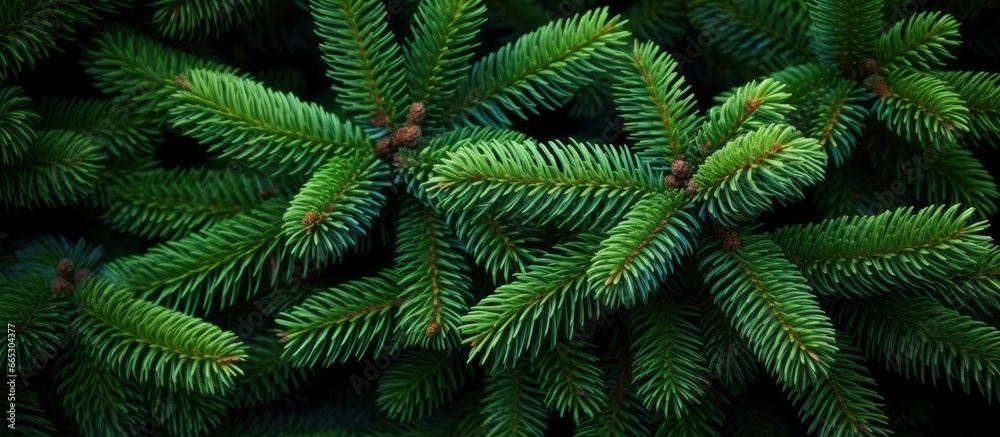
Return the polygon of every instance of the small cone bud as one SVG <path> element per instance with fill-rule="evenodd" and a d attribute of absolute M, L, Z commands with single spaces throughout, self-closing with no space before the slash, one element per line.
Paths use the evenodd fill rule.
<path fill-rule="evenodd" d="M 73 278 L 74 270 L 74 264 L 69 258 L 64 258 L 58 263 L 57 268 L 57 272 L 60 277 L 68 280 Z"/>
<path fill-rule="evenodd" d="M 389 137 L 383 137 L 376 141 L 375 150 L 376 155 L 381 159 L 386 160 L 391 158 L 396 150 L 392 146 L 391 141 Z"/>
<path fill-rule="evenodd" d="M 680 179 L 687 179 L 692 176 L 692 171 L 690 163 L 682 159 L 678 159 L 671 163 L 671 173 L 675 176 Z"/>
<path fill-rule="evenodd" d="M 421 102 L 416 102 L 410 105 L 407 120 L 408 124 L 415 125 L 420 125 L 425 118 L 426 114 L 426 110 L 424 104 Z"/>
<path fill-rule="evenodd" d="M 412 147 L 418 144 L 421 139 L 421 129 L 418 125 L 410 124 L 393 131 L 390 137 L 392 146 L 398 149 L 400 147 Z"/>
<path fill-rule="evenodd" d="M 73 284 L 69 280 L 62 278 L 57 278 L 51 282 L 50 286 L 50 290 L 55 294 L 59 296 L 65 295 L 71 292 L 74 288 Z"/>

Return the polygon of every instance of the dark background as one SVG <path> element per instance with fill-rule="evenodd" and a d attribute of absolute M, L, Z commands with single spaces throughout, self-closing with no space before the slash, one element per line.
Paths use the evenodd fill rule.
<path fill-rule="evenodd" d="M 318 41 L 311 33 L 311 21 L 306 13 L 290 8 L 288 15 L 276 17 L 282 36 L 300 42 L 289 50 L 254 42 L 254 38 L 242 30 L 226 32 L 217 38 L 193 43 L 169 42 L 174 46 L 221 60 L 251 73 L 284 66 L 302 74 L 297 93 L 305 100 L 325 101 L 330 84 L 318 51 Z M 991 434 L 999 409 L 975 393 L 970 395 L 905 380 L 875 362 L 867 364 L 879 384 L 879 391 L 886 399 L 890 416 L 904 403 L 912 413 L 927 401 L 932 402 L 927 412 L 932 418 L 920 432 L 928 435 Z M 0 244 L 0 251 L 14 250 L 26 238 L 48 233 L 79 237 L 127 252 L 137 252 L 154 243 L 110 231 L 98 220 L 102 211 L 69 206 L 0 212 L 0 234 L 9 234 Z M 75 36 L 77 41 L 62 41 L 59 45 L 63 52 L 53 54 L 15 81 L 33 98 L 46 96 L 69 97 L 102 97 L 79 62 L 83 52 L 98 29 L 84 27 Z M 515 127 L 538 139 L 595 138 L 595 125 L 603 129 L 607 119 L 581 120 L 571 116 L 567 108 L 517 122 Z M 333 398 L 332 392 L 352 391 L 346 375 L 363 372 L 365 364 L 323 370 L 286 402 L 291 408 L 307 409 Z M 392 264 L 392 246 L 376 244 L 370 252 L 349 258 L 345 263 L 322 272 L 317 279 L 321 283 L 332 284 L 373 273 Z M 702 109 L 707 108 L 715 94 L 743 82 L 717 80 L 741 76 L 739 71 L 716 71 L 714 76 L 701 75 L 702 71 L 728 68 L 699 58 L 685 74 Z M 166 166 L 186 167 L 200 165 L 207 157 L 206 148 L 173 132 L 168 132 L 158 155 Z M 949 69 L 1000 72 L 999 47 L 993 46 L 993 53 L 965 44 L 956 51 L 957 59 L 949 63 Z M 796 435 L 806 431 L 798 425 L 794 410 L 769 377 L 760 377 L 752 391 L 761 398 L 754 401 L 772 405 L 784 412 Z M 818 220 L 814 205 L 807 200 L 766 215 L 762 220 L 769 230 L 784 225 Z M 998 8 L 993 8 L 971 20 L 963 21 L 961 31 L 966 38 L 983 38 L 996 33 Z M 481 34 L 480 54 L 494 50 L 513 36 L 512 29 L 498 24 L 492 18 Z M 111 17 L 99 27 L 115 22 L 145 29 L 150 36 L 157 33 L 148 23 L 150 10 L 140 8 Z M 608 5 L 621 12 L 631 4 L 625 1 L 564 0 L 566 4 L 581 11 L 599 5 Z M 992 159 L 995 149 L 982 147 L 974 151 L 995 175 L 1000 165 Z M 554 436 L 572 429 L 571 420 L 554 417 L 550 428 Z M 391 23 L 399 36 L 406 34 L 405 11 L 393 15 Z M 51 388 L 46 385 L 51 368 L 37 378 L 40 394 Z M 921 10 L 936 10 L 946 1 L 919 2 Z M 359 401 L 374 394 L 374 383 L 367 390 Z M 682 42 L 666 47 L 669 51 L 682 50 Z M 628 143 L 623 133 L 614 143 Z"/>

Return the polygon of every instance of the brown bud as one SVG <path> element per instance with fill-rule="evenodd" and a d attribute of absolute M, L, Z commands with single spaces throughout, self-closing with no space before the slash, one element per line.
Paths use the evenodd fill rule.
<path fill-rule="evenodd" d="M 190 89 L 191 85 L 188 79 L 183 75 L 177 75 L 174 80 L 175 84 L 182 90 L 186 90 Z"/>
<path fill-rule="evenodd" d="M 428 337 L 432 337 L 436 336 L 439 332 L 442 326 L 441 322 L 433 321 L 428 324 L 425 331 L 425 335 Z"/>
<path fill-rule="evenodd" d="M 741 246 L 741 242 L 738 233 L 731 228 L 716 226 L 715 229 L 716 234 L 721 238 L 723 250 L 731 251 Z"/>
<path fill-rule="evenodd" d="M 272 186 L 258 193 L 258 197 L 262 199 L 263 200 L 267 200 L 274 196 L 276 193 L 277 187 L 276 185 L 272 185 Z"/>
<path fill-rule="evenodd" d="M 385 113 L 380 112 L 375 116 L 370 121 L 373 126 L 377 128 L 385 128 L 388 124 L 388 119 Z"/>
<path fill-rule="evenodd" d="M 75 282 L 79 282 L 92 276 L 92 274 L 89 270 L 85 269 L 82 269 L 75 272 L 74 279 Z"/>
<path fill-rule="evenodd" d="M 310 210 L 304 216 L 302 220 L 302 224 L 307 228 L 306 233 L 310 234 L 315 226 L 319 224 L 322 220 L 322 216 L 318 213 L 316 211 Z"/>
<path fill-rule="evenodd" d="M 390 137 L 391 142 L 393 147 L 397 148 L 402 147 L 412 147 L 417 145 L 421 139 L 421 129 L 418 125 L 410 124 L 393 131 Z"/>
<path fill-rule="evenodd" d="M 669 175 L 665 177 L 664 182 L 666 188 L 670 189 L 674 189 L 674 188 L 677 184 L 677 178 L 673 175 Z"/>
<path fill-rule="evenodd" d="M 883 99 L 892 94 L 892 90 L 882 77 L 878 75 L 871 75 L 865 79 L 864 84 L 868 89 Z"/>
<path fill-rule="evenodd" d="M 879 66 L 877 62 L 872 58 L 864 58 L 859 61 L 859 66 L 865 74 L 880 74 L 885 70 Z"/>
<path fill-rule="evenodd" d="M 755 99 L 749 99 L 745 102 L 744 109 L 746 114 L 753 114 L 760 106 L 760 101 Z"/>
<path fill-rule="evenodd" d="M 69 258 L 65 258 L 60 260 L 57 266 L 57 273 L 60 277 L 68 280 L 73 278 L 74 268 L 74 263 Z"/>
<path fill-rule="evenodd" d="M 385 160 L 390 159 L 393 155 L 395 151 L 392 145 L 389 137 L 383 137 L 376 141 L 375 150 L 376 155 L 381 159 Z"/>
<path fill-rule="evenodd" d="M 694 197 L 697 193 L 698 189 L 698 185 L 694 179 L 689 179 L 685 186 L 685 196 L 689 198 Z"/>
<path fill-rule="evenodd" d="M 50 286 L 50 290 L 56 295 L 61 296 L 68 294 L 72 291 L 74 287 L 72 283 L 68 280 L 64 278 L 56 278 L 51 282 Z"/>
<path fill-rule="evenodd" d="M 407 123 L 413 125 L 420 125 L 425 118 L 426 114 L 426 110 L 424 104 L 421 102 L 416 102 L 410 105 L 408 114 Z"/>
<path fill-rule="evenodd" d="M 686 179 L 690 177 L 692 173 L 692 169 L 690 163 L 682 159 L 676 159 L 671 164 L 671 171 L 673 175 L 680 179 Z"/>

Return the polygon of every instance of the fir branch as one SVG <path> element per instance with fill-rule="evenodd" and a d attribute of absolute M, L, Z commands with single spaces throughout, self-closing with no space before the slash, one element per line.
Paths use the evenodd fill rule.
<path fill-rule="evenodd" d="M 583 348 L 591 346 L 583 341 L 561 341 L 551 350 L 542 350 L 535 356 L 534 371 L 539 377 L 541 391 L 545 394 L 544 404 L 550 411 L 555 411 L 564 416 L 570 414 L 577 423 L 581 418 L 593 417 L 607 407 L 601 370 L 598 366 L 598 358 Z"/>
<path fill-rule="evenodd" d="M 55 294 L 50 287 L 55 275 L 55 264 L 51 264 L 48 271 L 30 271 L 14 274 L 9 278 L 0 278 L 0 306 L 3 310 L 4 318 L 15 333 L 16 372 L 26 378 L 39 369 L 57 355 L 69 340 L 68 329 L 71 307 L 66 300 Z"/>
<path fill-rule="evenodd" d="M 95 190 L 105 157 L 100 146 L 83 134 L 71 131 L 59 130 L 38 131 L 38 136 L 27 152 L 22 161 L 15 166 L 0 173 L 0 199 L 8 209 L 12 207 L 23 208 L 33 208 L 40 205 L 53 206 L 71 203 L 79 200 L 90 194 Z"/>
<path fill-rule="evenodd" d="M 679 264 L 682 257 L 693 254 L 697 246 L 697 237 L 700 231 L 699 221 L 686 210 L 690 209 L 682 194 L 677 192 L 653 195 L 638 201 L 626 214 L 622 221 L 612 228 L 591 261 L 587 274 L 591 289 L 599 301 L 611 307 L 631 307 L 641 302 L 645 303 L 656 289 Z"/>
<path fill-rule="evenodd" d="M 739 395 L 747 391 L 750 385 L 755 381 L 760 369 L 758 362 L 746 342 L 721 310 L 709 300 L 705 298 L 699 306 L 701 316 L 700 325 L 704 347 L 701 354 L 705 357 L 707 370 L 726 390 L 735 395 Z"/>
<path fill-rule="evenodd" d="M 449 222 L 454 228 L 459 241 L 463 242 L 465 251 L 473 257 L 475 262 L 489 273 L 497 284 L 507 283 L 513 276 L 524 272 L 528 266 L 537 261 L 543 253 L 543 250 L 532 246 L 542 242 L 533 233 L 507 221 L 498 219 L 491 214 L 471 216 L 454 214 L 449 217 Z"/>
<path fill-rule="evenodd" d="M 708 235 L 699 250 L 700 266 L 706 283 L 711 285 L 713 299 L 764 366 L 780 382 L 796 388 L 805 388 L 818 378 L 827 376 L 836 350 L 833 328 L 806 282 L 794 265 L 787 260 L 779 247 L 769 240 L 766 235 L 752 235 L 728 229 L 722 229 L 719 236 Z"/>
<path fill-rule="evenodd" d="M 877 39 L 881 30 L 883 1 L 879 0 L 808 0 L 808 7 L 812 23 L 811 29 L 814 37 L 814 49 L 819 60 L 833 66 L 847 66 L 847 70 L 852 71 L 860 59 L 874 55 Z"/>
<path fill-rule="evenodd" d="M 587 437 L 629 435 L 651 435 L 653 431 L 650 428 L 651 417 L 636 393 L 635 385 L 631 384 L 631 363 L 629 359 L 624 362 L 618 363 L 605 384 L 610 387 L 606 393 L 608 407 L 595 417 L 581 421 L 577 430 L 577 435 Z"/>
<path fill-rule="evenodd" d="M 688 410 L 684 416 L 669 415 L 661 424 L 657 430 L 656 435 L 670 437 L 679 437 L 699 435 L 721 435 L 724 420 L 726 415 L 725 410 L 730 401 L 727 397 L 725 392 L 717 387 L 709 387 L 700 400 L 698 406 Z"/>
<path fill-rule="evenodd" d="M 423 186 L 433 174 L 433 168 L 452 152 L 474 144 L 494 141 L 522 143 L 530 139 L 523 133 L 508 129 L 499 129 L 490 127 L 472 126 L 467 126 L 443 132 L 431 138 L 426 145 L 418 150 L 410 149 L 403 149 L 397 152 L 394 163 L 407 173 L 407 191 L 412 195 L 426 204 L 430 202 Z"/>
<path fill-rule="evenodd" d="M 493 52 L 474 64 L 468 76 L 459 83 L 454 103 L 445 110 L 444 120 L 502 127 L 511 124 L 505 110 L 525 119 L 526 113 L 537 114 L 539 106 L 550 110 L 565 103 L 574 91 L 590 81 L 588 77 L 602 70 L 601 64 L 610 62 L 625 35 L 618 16 L 610 17 L 606 7 L 550 23 Z"/>
<path fill-rule="evenodd" d="M 265 178 L 250 173 L 194 169 L 168 170 L 155 169 L 132 173 L 104 186 L 107 209 L 101 220 L 114 229 L 148 238 L 176 239 L 212 226 L 235 215 L 255 209 L 263 202 L 260 194 L 273 187 Z"/>
<path fill-rule="evenodd" d="M 864 99 L 864 90 L 851 81 L 844 79 L 836 80 L 814 112 L 809 124 L 807 135 L 818 140 L 819 144 L 824 147 L 828 156 L 828 161 L 835 167 L 839 167 L 849 160 L 865 128 L 865 122 L 869 115 L 868 109 L 860 104 Z"/>
<path fill-rule="evenodd" d="M 705 0 L 697 2 L 689 13 L 689 18 L 693 24 L 704 32 L 712 32 L 717 35 L 712 40 L 713 46 L 717 46 L 719 50 L 732 55 L 747 63 L 762 64 L 768 68 L 777 69 L 807 61 L 813 58 L 809 45 L 809 31 L 812 24 L 804 3 L 797 0 L 777 3 L 757 2 L 749 2 L 742 0 Z M 777 11 L 775 5 L 782 5 Z"/>
<path fill-rule="evenodd" d="M 335 363 L 364 356 L 387 347 L 394 349 L 400 345 L 386 343 L 396 323 L 395 310 L 401 304 L 400 295 L 402 291 L 398 273 L 391 271 L 383 271 L 377 275 L 347 282 L 323 292 L 317 293 L 291 310 L 280 313 L 276 319 L 281 331 L 278 335 L 284 346 L 283 358 L 296 367 L 305 368 L 316 366 L 330 367 Z"/>
<path fill-rule="evenodd" d="M 258 209 L 231 218 L 180 239 L 174 240 L 155 246 L 142 255 L 120 258 L 107 266 L 108 271 L 127 288 L 142 297 L 191 314 L 230 307 L 238 301 L 255 295 L 263 286 L 269 256 L 279 248 L 280 222 L 278 218 L 287 205 L 287 200 L 277 198 L 263 204 Z M 280 258 L 271 268 L 276 268 L 281 262 Z M 272 273 L 272 277 L 278 277 L 278 273 Z"/>
<path fill-rule="evenodd" d="M 770 125 L 736 139 L 708 158 L 693 177 L 698 189 L 697 198 L 702 200 L 700 214 L 726 226 L 734 226 L 754 219 L 764 211 L 770 211 L 775 200 L 782 204 L 805 198 L 803 189 L 822 180 L 827 158 L 816 139 L 804 137 L 798 130 L 786 125 Z"/>
<path fill-rule="evenodd" d="M 474 39 L 480 28 L 486 21 L 484 14 L 486 9 L 480 0 L 431 0 L 420 3 L 414 23 L 413 38 L 407 41 L 404 52 L 407 56 L 409 96 L 411 101 L 424 103 L 427 113 L 426 123 L 431 125 L 440 120 L 457 91 L 456 86 L 470 68 L 469 62 L 478 43 Z"/>
<path fill-rule="evenodd" d="M 467 211 L 485 210 L 486 206 L 480 199 L 490 199 L 490 209 L 500 217 L 517 217 L 540 226 L 557 220 L 571 230 L 613 221 L 622 210 L 641 198 L 664 190 L 662 180 L 648 165 L 620 148 L 573 142 L 567 145 L 557 141 L 547 144 L 491 141 L 467 146 L 453 152 L 434 168 L 435 175 L 424 186 L 442 208 L 452 211 L 460 209 Z"/>
<path fill-rule="evenodd" d="M 542 395 L 538 387 L 538 382 L 522 368 L 517 367 L 512 369 L 500 371 L 489 376 L 485 382 L 487 395 L 482 402 L 482 406 L 486 436 L 531 435 L 542 435 L 547 427 L 547 414 L 541 400 Z"/>
<path fill-rule="evenodd" d="M 337 101 L 350 115 L 360 121 L 385 118 L 388 128 L 394 127 L 403 112 L 403 95 L 406 82 L 401 51 L 388 28 L 386 12 L 381 0 L 311 0 L 310 9 L 315 22 L 316 34 L 323 40 L 320 45 L 327 68 L 327 75 L 335 81 L 333 87 L 337 94 Z"/>
<path fill-rule="evenodd" d="M 900 144 L 895 147 L 893 156 L 883 162 L 883 179 L 904 181 L 907 185 L 907 192 L 924 205 L 953 205 L 960 204 L 975 209 L 975 218 L 984 220 L 996 214 L 1000 193 L 992 175 L 974 155 L 970 150 L 962 148 L 947 148 L 936 152 L 933 160 L 928 159 L 919 171 L 907 162 L 911 156 L 922 156 L 923 151 L 911 144 Z"/>
<path fill-rule="evenodd" d="M 80 346 L 74 345 L 60 358 L 60 365 L 54 376 L 56 392 L 68 416 L 78 424 L 80 432 L 84 435 L 126 435 L 142 426 L 142 419 L 147 413 L 142 405 L 142 395 L 138 385 L 130 380 L 120 378 L 105 367 L 103 362 L 96 357 L 90 355 L 86 349 Z"/>
<path fill-rule="evenodd" d="M 0 88 L 0 145 L 0 165 L 7 167 L 15 165 L 22 160 L 36 139 L 36 127 L 41 120 L 40 114 L 29 108 L 30 98 L 24 96 L 23 89 L 16 86 Z M 0 65 L 8 65 L 4 62 L 0 61 Z"/>
<path fill-rule="evenodd" d="M 879 359 L 889 369 L 911 379 L 917 378 L 924 383 L 929 382 L 935 386 L 944 381 L 950 390 L 957 383 L 967 395 L 973 387 L 990 400 L 997 398 L 1000 378 L 1000 331 L 993 327 L 959 314 L 924 297 L 885 297 L 862 301 L 845 302 L 833 308 L 834 317 L 862 342 L 866 357 Z"/>
<path fill-rule="evenodd" d="M 157 128 L 156 122 L 149 114 L 129 109 L 129 104 L 123 95 L 112 99 L 92 99 L 80 98 L 58 99 L 47 98 L 39 101 L 36 108 L 43 117 L 38 129 L 61 129 L 78 131 L 92 137 L 93 141 L 101 145 L 107 156 L 117 159 L 135 159 L 152 155 L 155 150 L 155 146 L 160 139 L 160 132 Z"/>
<path fill-rule="evenodd" d="M 691 414 L 698 406 L 708 384 L 706 361 L 701 352 L 703 346 L 696 327 L 685 318 L 695 315 L 690 304 L 681 299 L 671 298 L 669 302 L 660 297 L 630 314 L 631 348 L 633 358 L 634 378 L 638 385 L 637 394 L 650 411 L 662 414 L 668 418 L 682 418 Z"/>
<path fill-rule="evenodd" d="M 899 70 L 884 79 L 877 77 L 871 77 L 865 82 L 879 97 L 872 110 L 895 134 L 925 148 L 930 147 L 942 149 L 954 146 L 960 133 L 969 131 L 969 112 L 959 94 L 943 80 L 908 70 Z"/>
<path fill-rule="evenodd" d="M 913 67 L 923 70 L 944 66 L 944 60 L 955 58 L 947 49 L 960 45 L 959 23 L 950 15 L 935 11 L 921 11 L 895 24 L 879 37 L 876 48 L 876 58 L 880 66 L 890 71 L 905 67 Z"/>
<path fill-rule="evenodd" d="M 0 11 L 0 80 L 7 81 L 16 79 L 25 66 L 34 70 L 36 62 L 49 56 L 49 51 L 56 49 L 56 42 L 61 37 L 58 27 L 60 15 L 60 8 L 65 8 L 67 0 L 10 0 L 4 2 L 4 7 Z"/>
<path fill-rule="evenodd" d="M 438 211 L 427 208 L 414 200 L 405 205 L 398 218 L 396 256 L 396 263 L 400 276 L 400 284 L 405 290 L 400 296 L 404 301 L 400 309 L 397 330 L 406 340 L 407 344 L 445 352 L 456 347 L 460 344 L 459 326 L 461 317 L 467 312 L 471 296 L 472 281 L 468 274 L 468 268 L 458 250 L 461 246 Z"/>
<path fill-rule="evenodd" d="M 94 78 L 96 87 L 106 94 L 122 94 L 128 97 L 131 104 L 140 112 L 150 112 L 160 122 L 164 121 L 167 113 L 174 103 L 169 98 L 177 89 L 177 76 L 194 69 L 207 69 L 219 75 L 231 74 L 246 78 L 234 68 L 215 61 L 207 60 L 162 44 L 132 30 L 113 26 L 96 37 L 91 48 L 83 54 L 83 61 L 87 73 Z"/>
<path fill-rule="evenodd" d="M 596 302 L 587 295 L 586 270 L 592 254 L 598 246 L 601 236 L 582 234 L 577 239 L 555 247 L 550 253 L 544 255 L 511 283 L 501 286 L 492 294 L 484 298 L 463 317 L 461 330 L 466 343 L 471 344 L 470 361 L 479 356 L 481 364 L 489 363 L 496 367 L 511 367 L 524 354 L 538 355 L 541 351 L 553 349 L 559 340 L 571 338 L 574 330 L 599 311 Z"/>
<path fill-rule="evenodd" d="M 189 436 L 212 435 L 222 422 L 229 404 L 228 396 L 207 395 L 202 393 L 183 391 L 155 390 L 151 387 L 146 387 L 143 391 L 145 404 L 150 412 L 150 418 L 168 434 L 178 436 Z"/>
<path fill-rule="evenodd" d="M 888 419 L 881 409 L 883 405 L 881 396 L 875 391 L 875 381 L 868 375 L 868 371 L 861 363 L 861 351 L 849 344 L 844 336 L 837 335 L 837 352 L 828 376 L 818 379 L 810 387 L 788 388 L 790 400 L 798 406 L 800 417 L 809 424 L 807 432 L 825 437 L 862 435 L 867 436 L 886 436 L 892 433 L 887 427 Z"/>
<path fill-rule="evenodd" d="M 968 142 L 974 145 L 983 142 L 994 147 L 1000 146 L 999 136 L 1000 128 L 1000 74 L 965 72 L 943 72 L 935 75 L 949 84 L 965 103 L 969 117 L 969 131 Z"/>
<path fill-rule="evenodd" d="M 152 25 L 163 35 L 169 38 L 188 39 L 200 39 L 210 36 L 217 36 L 222 32 L 246 24 L 257 14 L 263 11 L 267 5 L 274 3 L 274 0 L 155 0 L 150 5 L 153 9 Z"/>
<path fill-rule="evenodd" d="M 220 151 L 220 157 L 243 160 L 254 167 L 270 170 L 273 174 L 310 172 L 333 156 L 371 150 L 370 142 L 361 129 L 325 111 L 316 104 L 303 102 L 293 95 L 271 91 L 261 83 L 233 75 L 209 70 L 188 70 L 184 76 L 184 84 L 172 98 L 178 105 L 169 111 L 174 126 L 209 146 L 209 151 Z"/>
<path fill-rule="evenodd" d="M 379 377 L 377 402 L 381 410 L 389 419 L 405 423 L 414 421 L 428 415 L 443 404 L 452 400 L 456 391 L 465 384 L 466 371 L 460 354 L 423 350 L 407 350 Z"/>
<path fill-rule="evenodd" d="M 233 378 L 243 373 L 238 363 L 247 358 L 246 352 L 236 336 L 209 323 L 137 298 L 127 289 L 100 277 L 93 277 L 83 281 L 70 295 L 73 302 L 85 315 L 73 320 L 73 329 L 79 332 L 89 354 L 128 377 L 137 379 L 140 383 L 153 382 L 159 387 L 217 395 L 233 387 Z"/>
<path fill-rule="evenodd" d="M 382 192 L 388 185 L 389 170 L 387 165 L 366 151 L 352 156 L 332 160 L 318 168 L 312 177 L 292 200 L 284 215 L 282 228 L 290 253 L 309 264 L 320 265 L 331 259 L 338 259 L 369 231 L 387 200 Z"/>
<path fill-rule="evenodd" d="M 783 91 L 783 84 L 773 79 L 765 79 L 761 82 L 753 81 L 735 90 L 721 106 L 715 106 L 709 111 L 708 118 L 701 127 L 697 137 L 698 150 L 702 155 L 707 156 L 718 150 L 730 141 L 742 134 L 767 124 L 779 122 L 784 119 L 784 114 L 793 111 L 793 107 L 784 103 L 791 95 Z"/>
<path fill-rule="evenodd" d="M 692 137 L 698 120 L 694 111 L 695 102 L 688 86 L 676 70 L 677 64 L 670 56 L 652 43 L 641 44 L 637 41 L 631 53 L 624 53 L 621 62 L 627 73 L 615 75 L 616 80 L 613 86 L 616 107 L 625 121 L 624 126 L 641 151 L 668 161 L 693 158 L 694 154 Z"/>
<path fill-rule="evenodd" d="M 89 245 L 82 237 L 74 242 L 61 235 L 46 235 L 22 244 L 16 252 L 17 264 L 10 272 L 19 271 L 31 271 L 41 273 L 48 279 L 54 279 L 58 274 L 57 268 L 62 260 L 67 259 L 71 262 L 75 271 L 92 271 L 96 270 L 103 253 L 102 247 Z"/>
<path fill-rule="evenodd" d="M 817 293 L 830 297 L 865 297 L 887 293 L 892 287 L 915 287 L 947 283 L 951 277 L 970 271 L 986 249 L 984 245 L 990 238 L 983 234 L 987 222 L 968 223 L 975 210 L 970 209 L 962 210 L 956 205 L 951 207 L 929 207 L 916 211 L 912 208 L 900 208 L 870 217 L 854 216 L 822 221 L 818 224 L 799 225 L 780 228 L 774 232 L 773 239 L 799 268 Z"/>

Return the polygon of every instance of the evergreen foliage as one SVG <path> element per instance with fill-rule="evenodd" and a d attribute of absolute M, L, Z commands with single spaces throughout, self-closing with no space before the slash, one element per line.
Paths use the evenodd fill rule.
<path fill-rule="evenodd" d="M 973 404 L 1000 396 L 1000 250 L 989 233 L 1000 193 L 985 157 L 1000 141 L 1000 75 L 977 69 L 962 45 L 985 2 L 898 15 L 903 3 L 871 0 L 639 0 L 610 7 L 554 0 L 147 0 L 9 0 L 0 7 L 0 197 L 7 216 L 46 230 L 41 237 L 0 227 L 0 314 L 16 336 L 17 432 L 33 435 L 67 434 L 464 436 L 613 435 L 763 435 L 882 436 L 914 428 L 926 409 L 901 402 L 893 384 L 951 391 Z M 96 90 L 75 96 L 50 92 L 32 76 L 65 58 L 82 67 Z M 291 54 L 297 65 L 261 66 L 256 57 L 271 51 Z M 86 239 L 69 239 L 48 228 L 85 228 Z"/>

